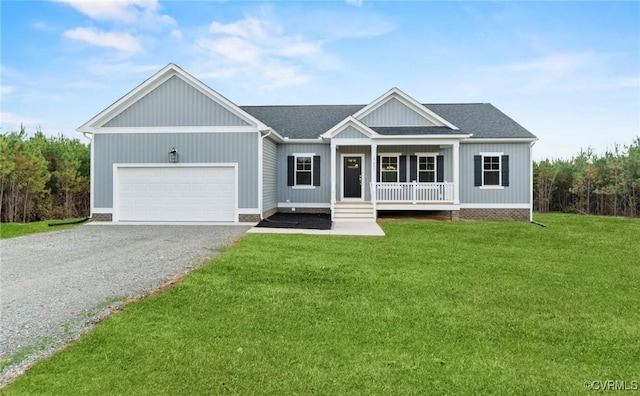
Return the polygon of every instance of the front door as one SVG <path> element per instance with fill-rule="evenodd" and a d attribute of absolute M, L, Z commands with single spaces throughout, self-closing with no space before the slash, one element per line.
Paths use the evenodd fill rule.
<path fill-rule="evenodd" d="M 343 193 L 344 198 L 362 198 L 362 157 L 344 157 Z"/>

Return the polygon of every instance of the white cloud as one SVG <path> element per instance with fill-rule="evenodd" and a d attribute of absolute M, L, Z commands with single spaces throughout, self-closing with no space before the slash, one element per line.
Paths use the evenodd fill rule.
<path fill-rule="evenodd" d="M 345 0 L 346 3 L 350 5 L 357 6 L 361 6 L 363 4 L 363 0 Z"/>
<path fill-rule="evenodd" d="M 15 87 L 7 85 L 0 85 L 0 95 L 2 95 L 4 100 L 4 96 L 9 94 L 15 91 Z"/>
<path fill-rule="evenodd" d="M 175 29 L 171 31 L 170 36 L 175 39 L 182 39 L 183 37 L 182 31 L 178 29 Z"/>
<path fill-rule="evenodd" d="M 535 72 L 547 77 L 556 78 L 575 71 L 586 66 L 602 60 L 601 57 L 589 52 L 583 52 L 579 53 L 574 53 L 556 54 L 543 57 L 522 62 L 517 62 L 500 66 L 496 68 L 506 71 L 523 72 Z"/>
<path fill-rule="evenodd" d="M 196 44 L 205 50 L 211 53 L 222 57 L 231 63 L 242 64 L 247 64 L 258 65 L 261 57 L 261 51 L 259 47 L 251 42 L 242 38 L 241 37 L 230 37 L 225 37 L 214 39 L 203 39 L 197 40 Z"/>
<path fill-rule="evenodd" d="M 53 25 L 48 22 L 40 21 L 36 21 L 38 22 L 34 22 L 30 25 L 33 29 L 44 32 L 56 32 L 62 30 L 59 26 Z"/>
<path fill-rule="evenodd" d="M 70 6 L 94 20 L 115 22 L 120 24 L 135 25 L 138 27 L 149 29 L 157 29 L 166 26 L 172 26 L 176 25 L 176 21 L 168 15 L 160 13 L 160 7 L 157 0 L 54 0 Z"/>
<path fill-rule="evenodd" d="M 226 24 L 215 21 L 209 25 L 209 34 L 196 40 L 195 44 L 201 55 L 205 57 L 208 70 L 203 75 L 213 78 L 228 78 L 228 76 L 241 76 L 254 82 L 261 89 L 272 89 L 288 86 L 301 85 L 311 80 L 316 69 L 321 65 L 331 64 L 336 65 L 339 61 L 329 62 L 325 59 L 330 57 L 324 51 L 321 40 L 309 40 L 298 34 L 286 34 L 281 25 L 271 20 L 247 17 L 241 20 Z"/>
<path fill-rule="evenodd" d="M 268 37 L 268 33 L 266 31 L 269 27 L 266 22 L 262 22 L 254 18 L 247 18 L 243 20 L 228 24 L 223 24 L 214 21 L 210 26 L 209 31 L 212 33 L 220 33 L 249 39 L 262 40 Z M 276 35 L 282 33 L 278 30 L 282 30 L 277 26 L 270 26 Z"/>
<path fill-rule="evenodd" d="M 74 29 L 68 30 L 63 33 L 64 37 L 75 40 L 84 42 L 96 46 L 115 49 L 124 52 L 133 53 L 142 52 L 143 50 L 142 46 L 138 39 L 130 34 L 121 32 L 107 32 L 92 28 L 79 27 Z"/>
<path fill-rule="evenodd" d="M 302 57 L 307 56 L 311 56 L 320 53 L 322 50 L 322 46 L 321 42 L 298 42 L 285 47 L 280 50 L 280 54 L 287 56 L 296 57 L 300 56 Z"/>
<path fill-rule="evenodd" d="M 12 126 L 23 124 L 40 124 L 41 122 L 39 119 L 20 115 L 12 113 L 6 112 L 0 112 L 0 123 L 5 124 L 14 125 Z"/>

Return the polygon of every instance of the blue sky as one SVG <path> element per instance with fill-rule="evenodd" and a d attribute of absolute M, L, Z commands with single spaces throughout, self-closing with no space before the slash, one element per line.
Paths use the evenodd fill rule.
<path fill-rule="evenodd" d="M 535 158 L 570 158 L 587 146 L 601 152 L 617 143 L 628 144 L 640 135 L 640 2 L 380 2 L 351 0 L 343 2 L 190 2 L 143 0 L 98 1 L 61 0 L 48 2 L 1 1 L 1 133 L 17 130 L 22 122 L 30 133 L 38 126 L 46 133 L 82 137 L 74 130 L 170 62 L 174 62 L 237 104 L 366 104 L 395 86 L 423 103 L 491 102 L 540 138 L 534 149 Z"/>

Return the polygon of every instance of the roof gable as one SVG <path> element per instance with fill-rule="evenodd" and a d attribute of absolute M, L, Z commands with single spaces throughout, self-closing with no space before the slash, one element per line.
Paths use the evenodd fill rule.
<path fill-rule="evenodd" d="M 81 132 L 92 133 L 101 128 L 121 128 L 158 127 L 249 126 L 263 130 L 267 129 L 266 125 L 246 112 L 224 97 L 190 75 L 174 64 L 169 64 L 164 68 L 83 125 L 77 129 Z"/>
<path fill-rule="evenodd" d="M 338 124 L 326 132 L 321 136 L 324 138 L 346 138 L 353 139 L 370 138 L 378 135 L 377 133 L 361 122 L 350 115 Z"/>
<path fill-rule="evenodd" d="M 433 126 L 448 127 L 457 131 L 457 127 L 439 115 L 424 106 L 397 88 L 393 88 L 369 104 L 352 116 L 365 124 L 371 126 Z"/>
<path fill-rule="evenodd" d="M 422 126 L 436 126 L 436 124 L 414 110 L 410 108 L 395 97 L 391 97 L 377 108 L 361 118 L 361 121 L 366 125 L 373 127 L 401 126 L 405 127 Z"/>

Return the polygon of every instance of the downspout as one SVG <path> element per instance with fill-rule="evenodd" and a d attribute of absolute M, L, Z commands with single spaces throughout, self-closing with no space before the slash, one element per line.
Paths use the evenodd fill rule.
<path fill-rule="evenodd" d="M 534 224 L 533 215 L 534 196 L 533 177 L 533 147 L 535 143 L 535 140 L 530 143 L 530 222 Z"/>
<path fill-rule="evenodd" d="M 264 164 L 263 163 L 264 157 L 263 153 L 264 147 L 264 139 L 273 133 L 271 128 L 269 128 L 266 134 L 261 136 L 259 146 L 259 173 L 258 177 L 259 183 L 259 204 L 260 220 L 264 220 L 263 212 L 263 196 L 264 192 L 263 185 L 263 175 L 264 171 L 263 168 Z"/>

